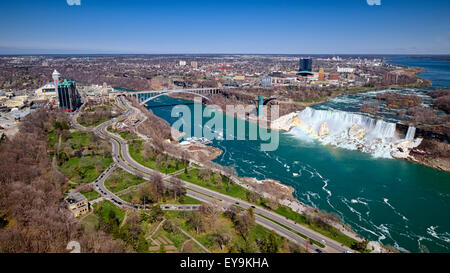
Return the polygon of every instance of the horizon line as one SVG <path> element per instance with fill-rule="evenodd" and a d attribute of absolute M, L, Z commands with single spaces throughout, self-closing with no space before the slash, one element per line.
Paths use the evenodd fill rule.
<path fill-rule="evenodd" d="M 56 55 L 63 56 L 69 55 L 90 56 L 119 55 L 127 55 L 131 56 L 136 55 L 188 55 L 194 56 L 199 55 L 261 55 L 272 56 L 276 55 L 293 56 L 425 56 L 450 56 L 450 53 L 103 53 L 38 53 L 1 53 L 0 51 L 0 56 L 52 56 Z"/>

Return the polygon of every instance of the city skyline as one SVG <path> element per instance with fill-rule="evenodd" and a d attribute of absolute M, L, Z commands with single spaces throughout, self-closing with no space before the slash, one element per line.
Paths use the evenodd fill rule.
<path fill-rule="evenodd" d="M 432 6 L 423 1 L 410 1 L 400 0 L 393 2 L 382 1 L 379 6 L 376 1 L 356 0 L 340 1 L 339 6 L 333 1 L 220 1 L 148 1 L 144 2 L 134 1 L 27 1 L 2 1 L 0 9 L 8 11 L 0 20 L 1 24 L 8 27 L 1 30 L 0 54 L 201 54 L 415 54 L 450 54 L 450 19 L 446 16 L 450 10 L 449 1 L 435 1 Z"/>

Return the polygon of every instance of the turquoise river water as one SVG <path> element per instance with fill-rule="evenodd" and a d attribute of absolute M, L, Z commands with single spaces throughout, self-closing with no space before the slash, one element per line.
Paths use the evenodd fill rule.
<path fill-rule="evenodd" d="M 431 168 L 399 160 L 378 158 L 366 153 L 323 145 L 316 141 L 288 133 L 280 133 L 278 150 L 271 152 L 260 152 L 261 141 L 239 140 L 213 140 L 213 146 L 223 150 L 223 154 L 214 161 L 225 166 L 234 166 L 240 176 L 255 177 L 259 179 L 272 178 L 295 188 L 295 197 L 302 202 L 322 210 L 338 214 L 356 232 L 365 238 L 393 246 L 402 251 L 418 252 L 426 250 L 433 252 L 450 252 L 450 173 L 438 171 Z M 420 76 L 432 81 L 436 87 L 450 87 L 450 62 L 437 60 L 406 57 L 390 58 L 392 63 L 425 67 L 428 71 Z M 172 107 L 154 107 L 152 111 L 172 124 L 178 119 L 171 116 Z M 339 98 L 317 108 L 339 108 L 344 111 L 346 107 L 345 99 Z M 158 103 L 183 103 L 183 100 L 164 97 L 160 97 Z M 203 123 L 210 120 L 204 117 Z M 298 172 L 299 176 L 294 177 L 293 174 Z M 423 93 L 427 90 L 416 90 Z"/>

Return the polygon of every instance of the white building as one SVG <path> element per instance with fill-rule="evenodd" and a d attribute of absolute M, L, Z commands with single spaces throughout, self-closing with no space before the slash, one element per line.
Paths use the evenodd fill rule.
<path fill-rule="evenodd" d="M 39 88 L 35 90 L 35 96 L 42 99 L 47 100 L 49 100 L 57 96 L 54 82 L 50 82 Z"/>
<path fill-rule="evenodd" d="M 340 73 L 352 73 L 356 70 L 354 68 L 344 67 L 337 67 L 337 72 Z"/>

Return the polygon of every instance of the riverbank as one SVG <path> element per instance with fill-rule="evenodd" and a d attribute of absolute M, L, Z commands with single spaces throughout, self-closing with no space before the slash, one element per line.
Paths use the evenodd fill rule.
<path fill-rule="evenodd" d="M 206 168 L 214 172 L 218 172 L 229 177 L 237 185 L 245 189 L 264 197 L 272 202 L 275 202 L 289 211 L 293 211 L 285 215 L 290 218 L 292 213 L 299 216 L 304 215 L 308 218 L 313 219 L 319 218 L 328 223 L 337 231 L 357 242 L 363 243 L 364 239 L 361 236 L 357 235 L 350 227 L 344 224 L 335 217 L 328 214 L 299 201 L 293 194 L 294 190 L 292 187 L 287 186 L 279 181 L 271 179 L 265 179 L 261 180 L 251 177 L 238 177 L 237 175 L 233 175 L 228 170 L 224 170 L 224 167 L 211 162 L 202 162 L 202 163 L 191 160 L 192 163 L 201 167 Z M 178 154 L 170 154 L 172 156 L 177 157 L 181 156 Z M 370 245 L 377 245 L 375 241 Z M 180 144 L 172 143 L 174 145 L 178 145 Z M 380 249 L 380 247 L 376 247 L 376 249 Z"/>
<path fill-rule="evenodd" d="M 401 251 L 420 252 L 426 247 L 430 252 L 446 252 L 450 247 L 446 233 L 450 227 L 450 223 L 444 212 L 449 210 L 450 196 L 449 174 L 417 164 L 412 164 L 403 160 L 375 158 L 368 154 L 350 150 L 336 148 L 315 142 L 304 141 L 289 133 L 280 133 L 279 147 L 276 151 L 264 153 L 260 151 L 261 141 L 227 141 L 213 140 L 213 146 L 221 149 L 224 153 L 213 161 L 224 166 L 234 166 L 240 177 L 255 177 L 259 180 L 274 179 L 294 188 L 294 197 L 303 203 L 318 209 L 338 214 L 342 220 L 360 235 L 373 241 L 380 241 L 385 245 L 392 246 Z M 359 112 L 360 104 L 354 100 L 366 98 L 352 96 L 341 99 L 337 99 L 321 107 L 313 107 L 323 109 L 343 105 L 342 111 Z M 443 86 L 447 85 L 443 80 L 447 74 L 439 72 L 444 65 L 440 62 L 430 62 L 436 67 L 428 68 L 429 60 L 419 64 L 435 74 L 426 73 L 426 77 L 438 82 Z M 155 114 L 173 124 L 178 118 L 171 118 L 171 107 L 152 109 Z M 159 103 L 166 104 L 182 103 L 182 101 L 166 97 Z M 421 213 L 425 211 L 433 211 L 434 213 Z M 404 90 L 408 93 L 414 90 Z M 295 172 L 299 176 L 292 176 Z"/>

